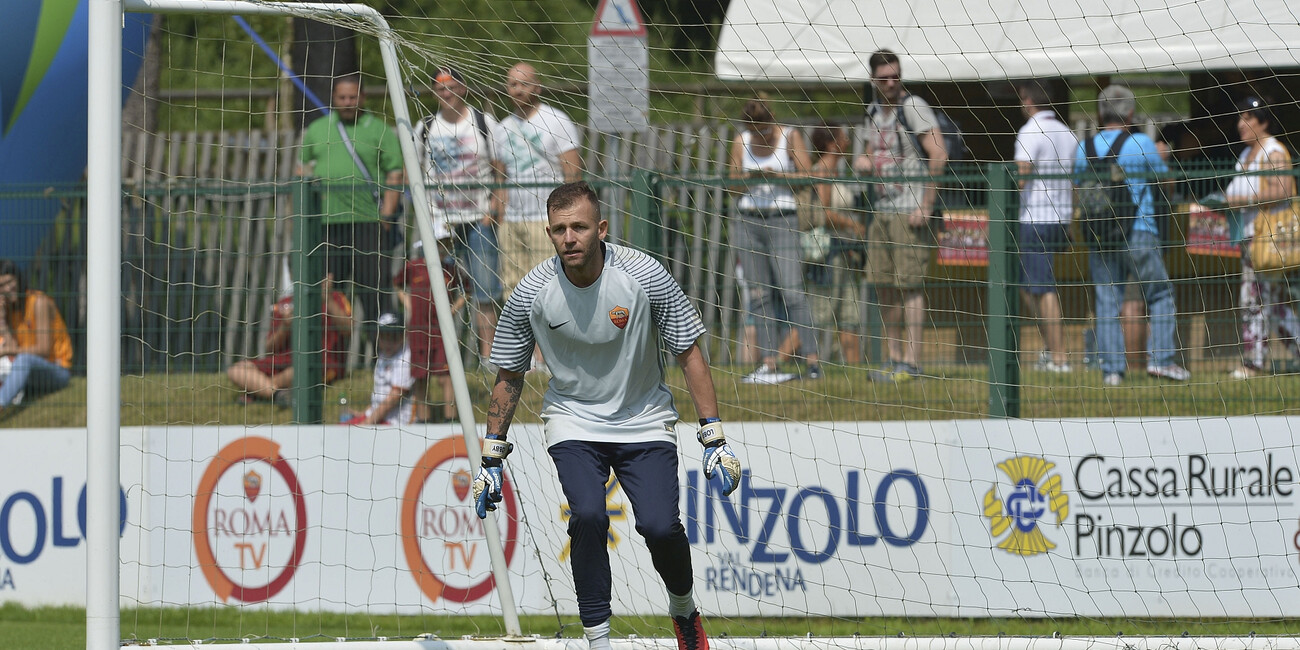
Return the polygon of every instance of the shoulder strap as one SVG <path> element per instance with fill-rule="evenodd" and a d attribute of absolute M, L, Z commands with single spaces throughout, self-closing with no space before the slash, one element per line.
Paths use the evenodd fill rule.
<path fill-rule="evenodd" d="M 1085 156 L 1088 163 L 1090 165 L 1094 164 L 1098 158 L 1098 156 L 1095 142 L 1097 134 L 1085 138 Z"/>
<path fill-rule="evenodd" d="M 924 160 L 928 158 L 927 152 L 923 148 L 919 139 L 919 134 L 912 129 L 906 118 L 905 108 L 910 100 L 914 99 L 913 95 L 906 93 L 895 108 L 895 118 L 902 131 L 904 131 L 909 137 L 917 156 Z"/>
<path fill-rule="evenodd" d="M 1120 134 L 1112 144 L 1108 153 L 1103 161 L 1112 164 L 1116 163 L 1123 146 L 1131 136 L 1130 132 L 1126 130 Z"/>
<path fill-rule="evenodd" d="M 486 143 L 490 146 L 491 142 L 490 134 L 487 127 L 485 114 L 477 108 L 471 108 L 476 127 L 478 132 L 483 138 Z"/>
<path fill-rule="evenodd" d="M 352 141 L 348 135 L 346 129 L 341 120 L 336 120 L 336 126 L 345 147 L 365 180 L 369 182 L 373 182 L 373 178 L 369 171 L 360 158 Z M 358 124 L 361 118 L 362 117 L 358 117 Z"/>
<path fill-rule="evenodd" d="M 909 93 L 903 95 L 902 99 L 895 108 L 895 118 L 900 127 L 911 135 L 915 139 L 916 135 L 907 120 L 904 109 L 908 102 L 914 97 Z"/>
<path fill-rule="evenodd" d="M 1085 139 L 1085 154 L 1086 158 L 1090 164 L 1097 163 L 1115 163 L 1123 146 L 1132 134 L 1126 130 L 1121 133 L 1110 146 L 1107 155 L 1104 157 L 1099 156 L 1096 144 L 1096 140 L 1100 133 L 1094 135 Z"/>

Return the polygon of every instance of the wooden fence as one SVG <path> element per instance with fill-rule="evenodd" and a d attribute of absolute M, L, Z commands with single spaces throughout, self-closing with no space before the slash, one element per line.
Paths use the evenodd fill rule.
<path fill-rule="evenodd" d="M 123 297 L 124 369 L 153 372 L 182 366 L 213 372 L 242 357 L 259 354 L 269 321 L 268 307 L 286 287 L 286 267 L 291 251 L 296 133 L 252 131 L 136 133 L 123 142 Z M 631 196 L 630 180 L 636 170 L 655 169 L 672 182 L 664 183 L 664 226 L 657 234 L 669 268 L 702 308 L 712 332 L 726 332 L 737 322 L 733 255 L 724 242 L 725 188 L 709 179 L 724 176 L 731 126 L 660 127 L 643 134 L 609 135 L 587 134 L 584 161 L 591 176 L 602 181 L 602 198 L 611 205 L 627 207 Z M 31 214 L 55 213 L 56 225 L 30 260 L 31 283 L 55 296 L 78 340 L 77 367 L 83 366 L 87 321 L 85 312 L 86 258 L 84 188 L 71 188 L 32 196 Z M 636 219 L 624 210 L 611 218 L 613 237 L 623 239 Z"/>
<path fill-rule="evenodd" d="M 287 286 L 286 263 L 292 253 L 293 173 L 297 151 L 295 133 L 255 131 L 138 133 L 124 141 L 123 254 L 123 367 L 133 372 L 187 368 L 216 372 L 239 358 L 260 354 L 269 320 L 269 306 Z M 661 126 L 640 134 L 586 134 L 585 162 L 591 177 L 600 182 L 606 205 L 619 207 L 609 215 L 615 241 L 642 236 L 636 243 L 660 251 L 670 270 L 698 306 L 713 337 L 710 352 L 718 362 L 731 362 L 741 321 L 734 252 L 727 244 L 727 192 L 723 183 L 733 124 Z M 32 214 L 55 214 L 56 225 L 31 260 L 32 284 L 54 295 L 77 337 L 77 368 L 83 365 L 87 324 L 85 306 L 84 188 L 32 195 Z M 944 361 L 980 361 L 984 355 L 982 278 L 960 269 L 943 271 L 929 291 L 932 320 L 948 333 L 939 353 Z M 662 220 L 649 228 L 632 213 L 634 175 L 647 170 L 657 173 Z M 949 193 L 968 204 L 983 202 L 982 176 L 971 174 L 963 191 Z M 1086 318 L 1088 300 L 1082 286 L 1071 287 L 1067 316 Z M 1231 308 L 1218 298 L 1200 307 L 1204 312 Z M 863 322 L 872 322 L 864 289 Z M 1232 270 L 1215 268 L 1207 274 L 1223 278 Z"/>

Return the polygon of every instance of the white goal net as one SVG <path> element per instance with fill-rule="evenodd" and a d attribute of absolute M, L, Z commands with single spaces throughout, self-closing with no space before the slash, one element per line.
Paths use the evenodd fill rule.
<path fill-rule="evenodd" d="M 391 28 L 353 7 L 136 0 L 128 9 L 157 13 L 129 101 L 142 103 L 110 157 L 92 155 L 91 182 L 120 159 L 121 236 L 89 241 L 90 261 L 71 273 L 97 278 L 96 251 L 120 246 L 121 326 L 120 382 L 105 394 L 89 358 L 91 455 L 108 400 L 120 397 L 121 561 L 107 566 L 90 550 L 90 621 L 117 616 L 102 594 L 116 587 L 121 639 L 160 643 L 349 641 L 537 635 L 582 646 L 566 525 L 570 514 L 543 442 L 540 413 L 549 374 L 530 371 L 514 427 L 503 506 L 486 529 L 468 496 L 495 371 L 486 357 L 495 314 L 532 257 L 515 246 L 545 218 L 520 207 L 566 178 L 585 178 L 600 194 L 611 241 L 645 250 L 662 262 L 701 313 L 723 420 L 746 473 L 730 498 L 702 476 L 691 403 L 676 365 L 665 359 L 680 416 L 681 514 L 691 548 L 696 600 L 718 647 L 1106 645 L 1286 645 L 1300 604 L 1300 458 L 1294 443 L 1299 348 L 1288 270 L 1256 274 L 1251 224 L 1281 223 L 1296 190 L 1288 155 L 1296 110 L 1295 10 L 1282 2 L 1045 6 L 766 1 L 636 3 L 632 0 L 376 4 Z M 445 384 L 435 371 L 415 424 L 362 424 L 366 407 L 382 403 L 380 313 L 403 313 L 418 241 L 429 263 L 443 335 L 456 343 Z M 672 639 L 666 595 L 617 479 L 607 485 L 615 636 L 620 644 Z M 1087 209 L 1070 203 L 1087 167 L 1084 142 L 1123 132 L 1120 186 L 1133 201 L 1118 242 L 1091 242 Z M 12 495 L 0 515 L 4 560 L 18 576 L 46 535 L 43 501 Z M 425 138 L 457 83 L 474 110 L 457 136 L 490 148 L 506 177 Z M 532 115 L 508 81 L 525 69 L 543 105 L 526 161 L 507 124 Z M 54 586 L 16 598 L 29 606 L 80 604 Z M 76 429 L 51 431 L 39 459 L 83 442 Z M 71 530 L 69 487 L 49 530 Z M 487 208 L 469 220 L 449 207 L 459 197 Z M 91 471 L 90 512 L 111 502 Z M 65 577 L 48 556 L 25 576 Z M 1043 158 L 1040 145 L 1056 127 L 1061 155 Z M 104 339 L 82 330 L 73 338 L 90 350 Z M 14 533 L 31 510 L 36 533 Z M 18 416 L 40 419 L 40 400 Z"/>

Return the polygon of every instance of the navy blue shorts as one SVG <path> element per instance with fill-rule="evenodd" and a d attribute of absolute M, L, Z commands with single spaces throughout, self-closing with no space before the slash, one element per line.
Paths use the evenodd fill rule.
<path fill-rule="evenodd" d="M 1033 295 L 1038 296 L 1057 291 L 1053 268 L 1054 255 L 1065 248 L 1068 243 L 1068 236 L 1065 224 L 1053 223 L 1021 223 L 1019 233 L 1020 280 L 1022 289 Z"/>
<path fill-rule="evenodd" d="M 638 533 L 645 539 L 654 566 L 670 593 L 684 595 L 690 592 L 692 583 L 690 548 L 680 517 L 677 447 L 669 442 L 637 443 L 607 443 L 570 440 L 554 444 L 547 449 L 556 466 L 559 480 L 566 499 L 573 575 L 581 620 L 584 626 L 598 625 L 610 618 L 612 578 L 608 549 L 609 511 L 607 484 L 612 472 L 631 505 Z"/>

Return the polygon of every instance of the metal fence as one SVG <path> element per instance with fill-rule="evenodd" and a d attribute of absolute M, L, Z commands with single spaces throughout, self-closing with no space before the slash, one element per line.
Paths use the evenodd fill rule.
<path fill-rule="evenodd" d="M 198 372 L 217 372 L 238 358 L 259 354 L 268 321 L 268 307 L 286 286 L 288 260 L 292 253 L 294 139 L 292 134 L 251 132 L 141 134 L 124 148 L 125 164 L 123 255 L 123 364 L 128 372 L 151 372 L 183 368 Z M 588 136 L 586 165 L 608 204 L 615 207 L 611 236 L 658 253 L 702 310 L 713 339 L 711 352 L 718 363 L 736 363 L 743 322 L 728 232 L 727 150 L 735 131 L 729 124 L 652 129 L 643 135 Z M 1035 355 L 1035 337 L 1010 304 L 1001 313 L 989 304 L 991 286 L 1015 286 L 1014 268 L 998 265 L 997 250 L 985 253 L 992 264 L 951 264 L 936 260 L 926 290 L 931 305 L 926 364 L 989 364 L 990 354 Z M 1167 262 L 1176 281 L 1185 359 L 1192 364 L 1230 363 L 1238 352 L 1234 308 L 1237 261 L 1231 257 L 1190 253 L 1186 245 L 1190 224 L 1185 199 L 1201 195 L 1223 180 L 1220 171 L 1202 169 L 1184 174 L 1168 225 Z M 28 258 L 32 285 L 53 295 L 77 337 L 76 369 L 84 366 L 85 315 L 85 210 L 82 186 L 43 188 L 0 188 L 0 199 L 21 207 L 4 216 L 10 228 L 48 228 L 41 246 Z M 964 219 L 989 232 L 989 215 L 1015 215 L 1015 171 L 1003 164 L 970 164 L 955 168 L 942 185 L 947 219 L 940 229 Z M 1083 354 L 1091 304 L 1084 249 L 1079 245 L 1057 261 L 1071 347 Z M 879 360 L 883 341 L 869 286 L 860 288 L 866 359 Z M 1027 334 L 1012 341 L 1004 337 L 1010 331 Z M 993 383 L 1009 381 L 994 370 Z M 1015 246 L 994 236 L 994 245 Z"/>

